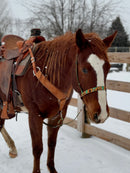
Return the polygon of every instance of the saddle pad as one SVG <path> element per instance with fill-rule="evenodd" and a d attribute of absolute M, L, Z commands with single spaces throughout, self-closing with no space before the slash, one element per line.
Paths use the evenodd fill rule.
<path fill-rule="evenodd" d="M 30 62 L 31 64 L 30 58 L 30 54 L 28 54 L 20 63 L 15 73 L 16 76 L 23 76 L 27 70 L 29 66 Z"/>

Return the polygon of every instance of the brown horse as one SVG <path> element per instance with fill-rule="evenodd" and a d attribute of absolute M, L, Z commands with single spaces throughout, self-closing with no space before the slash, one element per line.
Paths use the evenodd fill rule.
<path fill-rule="evenodd" d="M 51 83 L 63 93 L 64 93 L 68 96 L 64 105 L 61 111 L 59 107 L 60 102 L 50 91 L 39 82 L 33 72 L 33 69 L 31 65 L 24 76 L 16 78 L 18 90 L 21 93 L 24 104 L 29 112 L 29 121 L 30 131 L 32 139 L 32 146 L 33 150 L 34 162 L 33 173 L 40 173 L 40 157 L 43 150 L 42 135 L 43 120 L 48 118 L 48 152 L 47 165 L 50 173 L 57 173 L 54 163 L 54 159 L 55 149 L 58 131 L 66 114 L 67 107 L 71 98 L 72 94 L 72 89 L 76 90 L 81 96 L 86 107 L 88 114 L 90 120 L 96 123 L 103 123 L 107 118 L 109 114 L 108 109 L 106 98 L 106 89 L 105 91 L 107 73 L 108 73 L 110 66 L 107 55 L 107 49 L 111 44 L 116 34 L 116 33 L 102 40 L 97 35 L 93 33 L 89 34 L 83 34 L 81 30 L 77 30 L 76 34 L 68 33 L 62 36 L 55 38 L 54 40 L 38 43 L 35 49 L 34 55 L 36 62 L 37 70 L 41 69 L 42 72 Z"/>

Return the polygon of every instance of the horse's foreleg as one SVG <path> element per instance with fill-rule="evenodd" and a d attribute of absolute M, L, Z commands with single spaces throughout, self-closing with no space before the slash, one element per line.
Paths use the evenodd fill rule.
<path fill-rule="evenodd" d="M 4 125 L 5 120 L 0 118 L 0 132 L 1 130 Z M 1 115 L 1 110 L 0 113 Z"/>
<path fill-rule="evenodd" d="M 59 128 L 57 128 L 53 129 L 52 127 L 48 127 L 48 154 L 47 165 L 50 172 L 51 173 L 57 173 L 56 169 L 55 168 L 54 161 L 55 149 L 57 138 L 57 136 Z"/>
<path fill-rule="evenodd" d="M 31 136 L 32 140 L 33 156 L 34 156 L 33 173 L 40 173 L 40 157 L 43 150 L 42 135 L 42 133 L 43 121 L 41 117 L 29 114 L 29 123 Z"/>
<path fill-rule="evenodd" d="M 47 127 L 48 131 L 48 154 L 47 165 L 50 172 L 51 173 L 57 173 L 56 169 L 55 168 L 54 160 L 55 150 L 57 138 L 58 133 L 59 129 L 59 127 L 55 128 L 49 127 L 49 126 Z M 54 121 L 52 120 L 53 121 L 49 120 L 48 123 L 49 124 L 50 124 L 54 126 L 57 126 L 58 125 L 58 121 L 62 119 L 59 117 L 60 118 Z M 66 110 L 65 108 L 62 114 L 64 115 L 62 115 L 63 117 L 64 118 L 66 114 Z"/>
<path fill-rule="evenodd" d="M 14 141 L 12 139 L 9 135 L 4 127 L 1 129 L 1 133 L 7 144 L 10 149 L 9 154 L 11 158 L 15 158 L 17 156 L 17 152 Z"/>

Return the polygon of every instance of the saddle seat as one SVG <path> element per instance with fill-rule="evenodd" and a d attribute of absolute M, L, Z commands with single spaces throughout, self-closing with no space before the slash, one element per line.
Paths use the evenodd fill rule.
<path fill-rule="evenodd" d="M 20 41 L 24 41 L 24 39 L 16 35 L 7 35 L 3 37 L 1 41 L 2 43 L 3 46 L 4 44 L 5 49 L 17 49 L 18 47 L 17 46 L 17 42 Z"/>
<path fill-rule="evenodd" d="M 18 57 L 19 53 L 19 50 L 17 44 L 18 41 L 24 41 L 24 39 L 18 36 L 14 35 L 7 35 L 3 37 L 1 41 L 2 45 L 1 47 L 1 51 L 0 51 L 4 58 L 6 59 L 10 59 Z"/>

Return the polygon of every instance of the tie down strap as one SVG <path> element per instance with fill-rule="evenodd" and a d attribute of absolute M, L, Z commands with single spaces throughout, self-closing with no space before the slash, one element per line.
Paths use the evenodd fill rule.
<path fill-rule="evenodd" d="M 32 52 L 31 48 L 29 48 L 29 50 L 31 57 L 31 61 L 33 68 L 33 72 L 34 74 L 44 87 L 53 95 L 58 99 L 59 107 L 59 111 L 62 111 L 63 107 L 64 108 L 66 101 L 67 100 L 68 100 L 72 91 L 72 87 L 69 89 L 68 93 L 64 93 L 52 84 L 43 74 L 40 69 L 41 68 L 36 67 L 35 60 L 35 59 Z M 38 72 L 37 70 L 38 68 Z"/>

